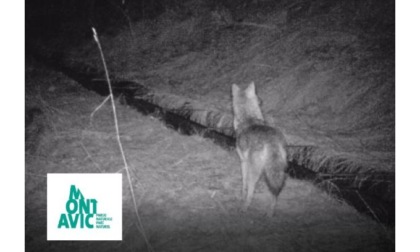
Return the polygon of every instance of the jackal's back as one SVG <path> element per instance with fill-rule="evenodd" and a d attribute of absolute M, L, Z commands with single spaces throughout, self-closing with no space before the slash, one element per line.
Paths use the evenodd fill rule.
<path fill-rule="evenodd" d="M 286 143 L 284 135 L 277 129 L 267 125 L 255 124 L 247 127 L 240 132 L 237 137 L 237 148 L 243 153 L 247 153 L 247 159 L 250 169 L 254 169 L 256 173 L 262 174 L 263 177 L 270 191 L 277 196 L 283 188 L 286 177 L 287 161 Z"/>

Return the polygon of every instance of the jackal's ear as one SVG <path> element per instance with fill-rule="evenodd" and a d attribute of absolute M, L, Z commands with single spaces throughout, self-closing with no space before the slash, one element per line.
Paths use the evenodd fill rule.
<path fill-rule="evenodd" d="M 239 92 L 240 92 L 240 88 L 235 84 L 233 84 L 232 87 L 232 95 L 233 97 L 237 97 Z"/>
<path fill-rule="evenodd" d="M 255 89 L 255 85 L 254 82 L 251 82 L 247 88 L 246 87 L 245 93 L 246 91 L 246 96 L 249 98 L 255 97 L 256 95 Z"/>

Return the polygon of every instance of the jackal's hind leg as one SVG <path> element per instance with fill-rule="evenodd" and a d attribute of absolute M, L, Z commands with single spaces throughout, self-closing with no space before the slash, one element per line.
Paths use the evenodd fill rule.
<path fill-rule="evenodd" d="M 247 164 L 246 174 L 247 172 L 246 179 L 246 185 L 247 189 L 246 198 L 243 206 L 243 210 L 246 211 L 249 207 L 251 203 L 253 197 L 257 182 L 258 182 L 261 175 L 261 173 L 256 170 L 252 167 L 250 167 L 250 164 Z"/>

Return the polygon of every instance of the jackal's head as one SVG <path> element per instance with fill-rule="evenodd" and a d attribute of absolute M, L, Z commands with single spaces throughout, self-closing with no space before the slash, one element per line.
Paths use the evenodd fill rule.
<path fill-rule="evenodd" d="M 234 126 L 235 130 L 237 129 L 239 124 L 243 123 L 251 119 L 264 120 L 259 104 L 259 99 L 256 93 L 255 86 L 254 82 L 251 82 L 245 90 L 242 90 L 235 84 L 232 85 L 233 108 L 234 116 Z"/>

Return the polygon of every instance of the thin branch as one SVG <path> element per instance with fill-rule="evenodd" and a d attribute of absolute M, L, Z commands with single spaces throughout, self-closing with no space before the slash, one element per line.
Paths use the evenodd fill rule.
<path fill-rule="evenodd" d="M 95 113 L 111 98 L 110 94 L 100 105 L 96 107 L 94 111 L 91 113 L 90 118 L 91 123 L 92 125 L 92 120 Z"/>
<path fill-rule="evenodd" d="M 95 28 L 92 27 L 94 39 L 98 46 L 104 68 L 110 94 L 109 97 L 111 100 L 115 125 L 116 135 L 120 151 L 123 159 L 124 165 L 128 180 L 131 194 L 133 202 L 135 209 L 136 216 L 138 221 L 138 226 L 139 230 L 143 237 L 145 241 L 149 251 L 154 251 L 147 237 L 140 217 L 138 211 L 137 203 L 135 197 L 128 165 L 126 159 L 122 144 L 121 143 L 119 131 L 118 121 L 116 112 L 115 103 L 108 71 L 100 42 L 97 35 Z"/>

